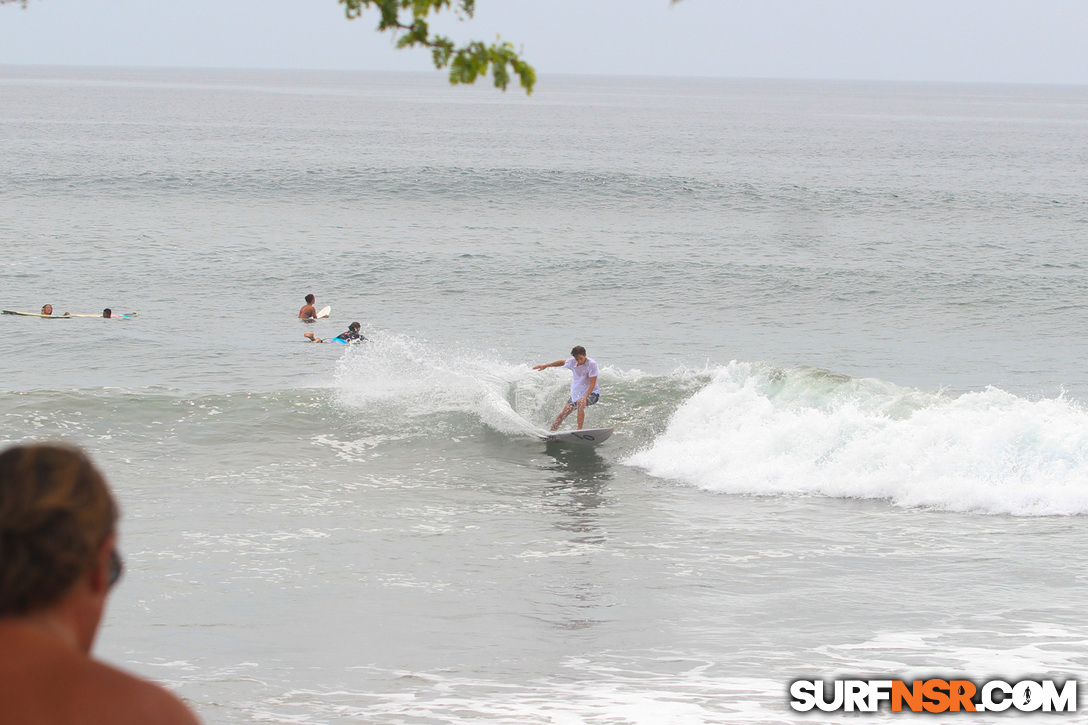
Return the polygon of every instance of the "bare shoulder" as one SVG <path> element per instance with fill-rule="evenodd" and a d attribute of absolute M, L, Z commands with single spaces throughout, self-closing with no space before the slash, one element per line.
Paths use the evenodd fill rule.
<path fill-rule="evenodd" d="M 125 725 L 142 723 L 146 725 L 199 725 L 199 720 L 191 709 L 178 697 L 162 686 L 135 676 L 109 665 L 93 660 L 84 685 L 88 690 L 84 695 L 84 702 L 94 703 L 94 709 L 107 718 L 102 721 Z"/>
<path fill-rule="evenodd" d="M 107 723 L 111 725 L 199 725 L 199 720 L 189 707 L 163 687 L 76 652 L 70 648 L 39 639 L 34 643 L 17 632 L 11 638 L 0 637 L 0 644 L 30 645 L 0 649 L 0 723 L 32 723 L 73 725 Z"/>

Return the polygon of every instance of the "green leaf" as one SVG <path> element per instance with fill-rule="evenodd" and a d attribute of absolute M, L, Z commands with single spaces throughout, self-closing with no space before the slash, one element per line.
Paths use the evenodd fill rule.
<path fill-rule="evenodd" d="M 479 41 L 471 41 L 459 47 L 449 38 L 431 35 L 428 22 L 430 16 L 444 10 L 450 10 L 465 18 L 473 17 L 475 10 L 475 0 L 338 0 L 349 20 L 361 17 L 365 9 L 376 8 L 380 15 L 377 28 L 378 32 L 392 31 L 395 36 L 395 47 L 399 49 L 422 46 L 430 49 L 433 63 L 437 69 L 449 68 L 450 84 L 474 83 L 478 77 L 491 73 L 495 86 L 505 91 L 511 79 L 511 71 L 519 77 L 519 83 L 528 96 L 532 92 L 536 79 L 534 69 L 522 59 L 511 43 L 503 42 L 487 45 Z M 402 11 L 408 15 L 407 19 L 401 20 Z"/>

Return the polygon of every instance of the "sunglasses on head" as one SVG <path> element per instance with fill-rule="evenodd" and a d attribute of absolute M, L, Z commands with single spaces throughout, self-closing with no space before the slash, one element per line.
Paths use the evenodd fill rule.
<path fill-rule="evenodd" d="M 113 549 L 110 555 L 108 577 L 108 585 L 111 589 L 121 578 L 124 568 L 122 559 L 116 549 Z"/>

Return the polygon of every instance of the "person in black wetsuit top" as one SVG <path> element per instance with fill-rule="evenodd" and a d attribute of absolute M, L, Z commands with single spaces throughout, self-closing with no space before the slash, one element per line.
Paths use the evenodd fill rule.
<path fill-rule="evenodd" d="M 363 341 L 368 340 L 359 333 L 361 326 L 359 322 L 352 322 L 346 332 L 342 333 L 333 339 L 348 343 Z M 332 342 L 332 340 L 324 340 L 315 336 L 315 334 L 311 332 L 303 335 L 311 341 L 319 343 L 324 342 Z"/>

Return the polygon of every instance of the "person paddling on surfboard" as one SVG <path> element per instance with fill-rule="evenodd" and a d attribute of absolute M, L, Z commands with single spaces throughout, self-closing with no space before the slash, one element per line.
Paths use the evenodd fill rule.
<path fill-rule="evenodd" d="M 53 316 L 53 306 L 50 304 L 45 304 L 41 309 L 41 315 L 49 317 Z M 62 316 L 63 317 L 71 316 L 69 312 L 65 312 Z"/>
<path fill-rule="evenodd" d="M 574 410 L 578 409 L 577 422 L 578 431 L 583 429 L 586 407 L 598 403 L 600 392 L 598 384 L 598 364 L 592 359 L 587 357 L 585 347 L 575 346 L 571 351 L 572 358 L 558 360 L 553 362 L 534 366 L 534 371 L 554 367 L 564 367 L 570 369 L 573 374 L 570 397 L 552 424 L 550 431 L 556 431 L 568 415 Z"/>
<path fill-rule="evenodd" d="M 368 340 L 359 333 L 361 326 L 359 322 L 352 322 L 347 331 L 337 336 L 334 340 L 346 343 Z M 315 333 L 304 333 L 304 337 L 315 343 L 332 342 L 333 340 L 326 340 L 316 337 Z"/>

